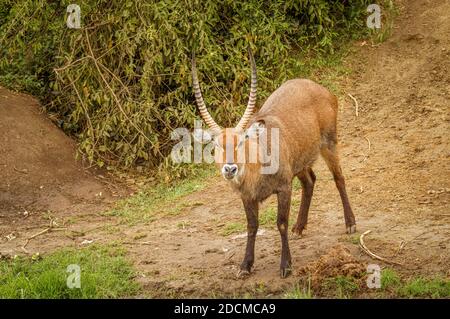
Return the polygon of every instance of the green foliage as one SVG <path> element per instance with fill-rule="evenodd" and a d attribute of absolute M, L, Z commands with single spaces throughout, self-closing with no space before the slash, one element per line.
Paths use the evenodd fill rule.
<path fill-rule="evenodd" d="M 302 286 L 298 283 L 294 285 L 294 287 L 284 293 L 283 297 L 287 299 L 311 299 L 314 297 L 312 293 L 311 286 L 311 280 L 309 276 L 308 280 L 307 285 Z"/>
<path fill-rule="evenodd" d="M 302 278 L 297 284 L 285 291 L 284 298 L 297 298 L 301 299 L 318 297 L 335 298 L 353 298 L 357 297 L 372 298 L 450 298 L 450 280 L 442 275 L 438 275 L 431 277 L 412 277 L 408 279 L 402 279 L 400 275 L 392 268 L 384 268 L 381 273 L 381 290 L 375 289 L 367 289 L 365 281 L 366 277 L 362 278 L 357 278 L 339 275 L 340 276 L 326 278 L 321 282 L 320 288 L 316 286 L 311 290 L 310 277 L 306 283 L 306 278 Z"/>
<path fill-rule="evenodd" d="M 382 269 L 381 278 L 381 288 L 394 296 L 406 298 L 450 298 L 450 280 L 439 276 L 431 277 L 433 278 L 414 277 L 404 281 L 395 270 L 390 268 Z"/>
<path fill-rule="evenodd" d="M 370 33 L 372 40 L 373 44 L 378 44 L 383 42 L 387 40 L 390 36 L 393 30 L 393 25 L 394 19 L 398 14 L 398 8 L 394 4 L 394 0 L 382 0 L 383 5 L 383 9 L 381 17 L 382 18 L 381 25 L 381 29 L 373 29 Z"/>
<path fill-rule="evenodd" d="M 359 287 L 355 279 L 355 278 L 347 276 L 338 276 L 331 278 L 327 278 L 323 284 L 324 288 L 330 291 L 334 292 L 336 298 L 343 299 L 351 298 L 359 289 Z"/>
<path fill-rule="evenodd" d="M 392 289 L 396 288 L 401 284 L 401 280 L 398 274 L 394 270 L 390 268 L 386 268 L 381 271 L 381 288 L 384 289 Z"/>
<path fill-rule="evenodd" d="M 78 250 L 72 249 L 65 249 L 51 254 L 40 259 L 20 257 L 10 260 L 0 260 L 0 298 L 114 298 L 131 296 L 137 292 L 138 288 L 137 284 L 133 282 L 133 271 L 130 264 L 126 261 L 121 250 L 117 248 L 94 246 Z M 67 272 L 67 265 L 76 264 L 80 266 L 81 273 L 80 278 L 80 288 L 67 288 L 67 278 L 71 274 Z"/>
<path fill-rule="evenodd" d="M 191 52 L 195 51 L 205 100 L 218 123 L 224 126 L 232 126 L 243 112 L 247 98 L 250 72 L 246 48 L 251 45 L 257 60 L 259 72 L 259 101 L 263 100 L 271 91 L 288 78 L 308 76 L 310 55 L 322 55 L 333 51 L 343 41 L 368 31 L 365 25 L 367 0 L 359 0 L 350 2 L 317 0 L 265 1 L 206 1 L 192 0 L 148 1 L 88 0 L 80 2 L 82 23 L 82 29 L 68 29 L 65 22 L 67 18 L 66 7 L 73 1 L 25 0 L 4 0 L 0 6 L 0 82 L 15 89 L 28 91 L 41 97 L 48 112 L 54 114 L 59 124 L 65 131 L 78 137 L 82 154 L 99 165 L 126 165 L 145 163 L 152 168 L 172 166 L 167 157 L 174 143 L 169 136 L 175 127 L 193 127 L 193 120 L 198 117 L 191 90 L 190 65 Z M 176 171 L 181 176 L 185 174 L 182 168 Z"/>
<path fill-rule="evenodd" d="M 259 220 L 259 224 L 262 225 L 276 225 L 277 219 L 277 208 L 274 206 L 270 206 L 268 207 L 260 213 Z"/>
<path fill-rule="evenodd" d="M 220 234 L 224 236 L 228 236 L 232 234 L 238 233 L 246 231 L 246 226 L 244 223 L 238 222 L 230 222 L 225 225 L 221 231 Z"/>
<path fill-rule="evenodd" d="M 260 227 L 271 227 L 276 226 L 277 222 L 277 207 L 276 203 L 271 203 L 264 209 L 260 209 L 259 215 L 258 219 Z M 220 233 L 225 236 L 241 232 L 246 231 L 245 218 L 240 222 L 235 222 L 235 221 L 225 224 L 223 228 Z M 299 207 L 299 204 L 298 200 L 294 198 L 291 202 L 291 207 L 289 219 L 289 224 L 294 225 L 296 221 Z"/>
<path fill-rule="evenodd" d="M 398 289 L 398 294 L 403 297 L 412 298 L 422 297 L 437 298 L 450 298 L 450 280 L 441 278 L 433 278 L 429 279 L 421 278 L 415 278 L 410 280 L 403 286 Z"/>
<path fill-rule="evenodd" d="M 258 219 L 260 227 L 265 226 L 270 227 L 276 225 L 277 217 L 277 210 L 275 206 L 270 206 L 260 212 Z M 233 234 L 244 232 L 247 230 L 245 222 L 245 217 L 241 222 L 237 221 L 230 222 L 224 225 L 223 229 L 221 229 L 220 234 L 226 236 Z"/>

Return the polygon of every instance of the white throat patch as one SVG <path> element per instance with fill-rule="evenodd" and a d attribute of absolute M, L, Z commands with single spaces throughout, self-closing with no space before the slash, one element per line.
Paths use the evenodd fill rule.
<path fill-rule="evenodd" d="M 242 177 L 244 173 L 245 169 L 245 164 L 239 169 L 238 173 L 233 179 L 229 180 L 232 183 L 236 185 L 240 185 L 241 183 Z"/>

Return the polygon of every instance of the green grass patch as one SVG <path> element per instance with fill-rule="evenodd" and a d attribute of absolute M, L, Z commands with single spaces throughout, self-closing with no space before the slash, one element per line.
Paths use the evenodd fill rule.
<path fill-rule="evenodd" d="M 416 277 L 405 280 L 393 269 L 386 268 L 381 271 L 381 289 L 371 289 L 367 290 L 365 283 L 365 278 L 357 278 L 346 276 L 339 276 L 326 278 L 320 281 L 319 285 L 315 285 L 311 288 L 310 279 L 302 278 L 302 280 L 284 292 L 282 297 L 293 299 L 307 299 L 319 297 L 344 299 L 351 298 L 355 298 L 359 296 L 374 298 L 450 298 L 450 280 L 441 276 L 437 276 L 429 278 L 420 277 Z"/>
<path fill-rule="evenodd" d="M 265 226 L 276 225 L 277 219 L 277 207 L 276 203 L 274 204 L 270 204 L 264 209 L 260 209 L 259 216 L 259 226 Z M 226 236 L 246 231 L 246 224 L 244 214 L 245 214 L 243 211 L 243 217 L 242 222 L 236 222 L 236 221 L 228 223 L 221 229 L 220 234 Z M 293 197 L 291 201 L 291 208 L 289 226 L 294 224 L 296 220 L 299 207 L 299 199 Z"/>
<path fill-rule="evenodd" d="M 385 41 L 392 35 L 394 23 L 395 18 L 399 15 L 399 8 L 395 5 L 393 0 L 384 0 L 382 4 L 382 8 L 383 12 L 382 14 L 381 29 L 374 29 L 370 32 L 370 36 L 373 44 L 379 44 Z"/>
<path fill-rule="evenodd" d="M 338 277 L 330 278 L 326 279 L 322 285 L 325 290 L 329 291 L 337 298 L 343 299 L 352 298 L 352 296 L 358 292 L 359 288 L 358 284 L 356 282 L 355 278 L 350 277 L 346 276 L 336 276 Z"/>
<path fill-rule="evenodd" d="M 298 283 L 291 289 L 287 291 L 286 292 L 283 296 L 284 298 L 289 299 L 311 299 L 314 297 L 313 296 L 311 288 L 311 282 L 309 277 L 307 285 L 303 285 L 303 286 Z"/>
<path fill-rule="evenodd" d="M 276 225 L 277 217 L 277 208 L 273 206 L 270 206 L 260 212 L 259 217 L 259 226 Z M 223 227 L 220 232 L 221 235 L 226 236 L 246 231 L 246 222 L 230 222 Z"/>
<path fill-rule="evenodd" d="M 246 225 L 242 223 L 238 222 L 234 222 L 226 224 L 220 232 L 221 235 L 224 236 L 228 236 L 232 234 L 239 233 L 246 231 Z"/>
<path fill-rule="evenodd" d="M 268 225 L 276 225 L 277 219 L 277 207 L 269 206 L 269 207 L 262 211 L 259 217 L 259 224 L 263 226 Z"/>
<path fill-rule="evenodd" d="M 409 298 L 425 297 L 432 298 L 450 298 L 450 280 L 436 277 L 428 279 L 419 277 L 419 278 L 412 279 L 406 282 L 403 286 L 398 289 L 398 295 L 402 297 Z"/>
<path fill-rule="evenodd" d="M 134 272 L 130 263 L 126 261 L 123 250 L 116 247 L 95 246 L 80 249 L 64 249 L 40 258 L 32 258 L 18 257 L 13 259 L 0 261 L 0 298 L 43 298 L 52 299 L 75 298 L 115 298 L 132 296 L 138 292 L 138 284 L 133 281 Z M 80 288 L 69 288 L 67 284 L 68 280 L 73 283 L 73 272 L 67 272 L 68 265 L 78 265 L 80 269 Z"/>
<path fill-rule="evenodd" d="M 276 225 L 277 219 L 277 212 L 278 210 L 276 202 L 275 204 L 270 205 L 260 213 L 260 215 L 259 219 L 260 225 Z M 293 225 L 296 221 L 300 203 L 299 196 L 295 197 L 294 198 L 295 194 L 293 194 L 293 196 L 291 200 L 291 205 L 289 219 L 289 225 Z"/>
<path fill-rule="evenodd" d="M 381 288 L 385 290 L 395 289 L 401 285 L 401 279 L 398 274 L 394 270 L 390 268 L 386 268 L 381 271 Z"/>
<path fill-rule="evenodd" d="M 407 280 L 403 280 L 397 272 L 390 268 L 382 269 L 381 276 L 381 287 L 383 291 L 389 292 L 391 296 L 406 298 L 450 298 L 450 281 L 441 277 L 425 278 L 421 277 L 411 278 Z"/>
<path fill-rule="evenodd" d="M 169 184 L 165 183 L 161 183 L 151 187 L 149 187 L 126 199 L 119 201 L 113 209 L 102 213 L 104 216 L 117 216 L 123 219 L 124 222 L 134 224 L 141 222 L 151 222 L 158 217 L 169 215 L 177 215 L 187 208 L 187 203 L 178 201 L 179 199 L 194 192 L 203 190 L 207 185 L 207 180 L 215 175 L 215 170 L 211 167 L 202 167 L 197 169 L 192 177 L 183 179 Z M 197 202 L 192 204 L 194 206 L 200 204 Z"/>
<path fill-rule="evenodd" d="M 359 245 L 360 241 L 360 235 L 358 234 L 354 234 L 356 235 L 352 235 L 348 236 L 347 234 L 347 240 L 351 243 L 355 245 Z"/>

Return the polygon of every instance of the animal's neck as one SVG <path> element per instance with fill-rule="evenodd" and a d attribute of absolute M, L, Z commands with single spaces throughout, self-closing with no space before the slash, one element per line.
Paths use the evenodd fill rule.
<path fill-rule="evenodd" d="M 242 192 L 248 191 L 252 192 L 256 189 L 260 176 L 260 168 L 262 166 L 258 163 L 247 163 L 242 166 L 243 172 L 235 181 L 233 181 L 234 186 Z"/>

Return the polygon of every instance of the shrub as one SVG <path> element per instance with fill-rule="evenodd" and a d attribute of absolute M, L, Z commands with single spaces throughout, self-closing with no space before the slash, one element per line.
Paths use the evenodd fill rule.
<path fill-rule="evenodd" d="M 143 162 L 154 168 L 160 165 L 169 165 L 167 157 L 173 144 L 169 135 L 175 127 L 192 127 L 197 114 L 191 89 L 190 68 L 191 53 L 195 50 L 205 100 L 218 123 L 225 126 L 233 125 L 242 113 L 247 100 L 250 70 L 245 48 L 250 44 L 255 54 L 259 71 L 259 101 L 263 100 L 276 87 L 288 78 L 306 75 L 307 64 L 305 58 L 310 52 L 321 53 L 332 52 L 339 43 L 366 28 L 365 24 L 367 0 L 349 1 L 302 0 L 278 1 L 253 0 L 242 2 L 228 0 L 222 1 L 177 0 L 151 1 L 88 0 L 80 2 L 82 29 L 68 29 L 65 22 L 67 17 L 66 8 L 72 1 L 18 0 L 4 0 L 0 6 L 0 82 L 15 89 L 28 91 L 41 97 L 46 109 L 67 133 L 77 136 L 81 151 L 91 162 L 95 161 L 98 165 L 130 165 Z"/>

